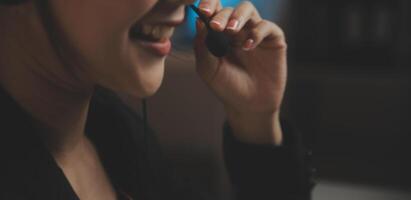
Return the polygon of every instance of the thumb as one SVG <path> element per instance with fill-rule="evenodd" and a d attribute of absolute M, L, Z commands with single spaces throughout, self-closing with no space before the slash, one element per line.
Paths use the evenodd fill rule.
<path fill-rule="evenodd" d="M 208 80 L 212 80 L 215 73 L 217 71 L 219 60 L 217 57 L 213 56 L 206 46 L 205 42 L 207 35 L 207 29 L 205 25 L 201 20 L 197 19 L 196 23 L 197 33 L 194 43 L 194 49 L 196 60 L 197 71 L 201 77 L 205 79 L 206 81 Z"/>

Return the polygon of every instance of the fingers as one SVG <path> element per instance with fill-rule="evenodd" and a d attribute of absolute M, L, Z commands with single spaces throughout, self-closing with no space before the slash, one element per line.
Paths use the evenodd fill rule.
<path fill-rule="evenodd" d="M 262 19 L 259 14 L 259 13 L 255 7 L 251 2 L 247 1 L 243 1 L 239 6 L 237 6 L 230 17 L 229 22 L 227 26 L 227 30 L 231 31 L 235 33 L 236 33 L 243 29 L 246 24 L 251 23 L 251 25 L 254 25 L 261 21 Z"/>
<path fill-rule="evenodd" d="M 253 4 L 248 1 L 244 1 L 238 5 L 235 9 L 229 7 L 223 9 L 220 0 L 202 0 L 199 5 L 199 9 L 208 16 L 210 17 L 212 16 L 210 24 L 213 29 L 217 31 L 222 31 L 227 30 L 235 33 L 240 31 L 247 23 L 257 24 L 258 22 L 262 20 L 257 10 Z"/>
<path fill-rule="evenodd" d="M 199 9 L 209 17 L 213 15 L 216 11 L 220 11 L 222 9 L 222 5 L 220 0 L 202 0 L 199 5 Z"/>
<path fill-rule="evenodd" d="M 248 51 L 252 50 L 261 45 L 261 47 L 268 47 L 285 48 L 286 46 L 285 38 L 282 29 L 272 22 L 262 19 L 258 11 L 250 1 L 244 1 L 235 8 L 228 7 L 223 9 L 221 6 L 220 0 L 202 0 L 199 7 L 203 12 L 210 16 L 211 16 L 210 27 L 216 31 L 225 32 L 233 36 L 233 45 L 237 47 L 241 47 L 243 50 Z"/>
<path fill-rule="evenodd" d="M 255 49 L 255 48 L 261 44 L 263 48 L 264 47 L 270 47 L 280 49 L 285 49 L 287 45 L 286 44 L 285 36 L 283 30 L 277 25 L 276 24 L 266 20 L 262 20 L 251 30 L 250 35 L 250 39 L 248 39 L 245 43 L 243 47 L 243 49 L 247 51 Z M 262 41 L 267 41 L 266 43 L 262 44 L 264 42 Z M 249 41 L 252 40 L 252 42 Z"/>
<path fill-rule="evenodd" d="M 217 31 L 224 31 L 226 28 L 230 18 L 233 12 L 233 8 L 229 7 L 223 9 L 214 16 L 210 23 L 211 28 L 212 28 Z"/>
<path fill-rule="evenodd" d="M 251 25 L 255 25 L 262 20 L 257 10 L 252 3 L 248 1 L 244 1 L 234 9 L 232 8 L 225 8 L 215 13 L 210 22 L 212 28 L 217 31 L 226 31 L 234 33 L 237 33 L 244 28 L 245 25 L 251 23 Z"/>

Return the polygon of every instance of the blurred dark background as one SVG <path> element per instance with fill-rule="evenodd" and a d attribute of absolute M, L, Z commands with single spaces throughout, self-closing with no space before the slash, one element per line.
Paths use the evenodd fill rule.
<path fill-rule="evenodd" d="M 314 192 L 314 200 L 344 199 L 357 200 L 411 200 L 411 96 L 411 1 L 407 0 L 273 0 L 269 1 L 255 0 L 255 5 L 261 9 L 263 15 L 284 27 L 289 45 L 289 81 L 283 108 L 283 117 L 295 125 L 304 135 L 305 142 L 313 149 L 319 183 Z M 149 118 L 151 126 L 156 130 L 167 154 L 173 161 L 182 175 L 211 199 L 231 199 L 230 184 L 227 177 L 221 152 L 222 126 L 224 115 L 221 105 L 196 74 L 190 39 L 190 24 L 180 29 L 175 39 L 178 44 L 167 64 L 165 81 L 158 94 L 149 100 Z M 229 5 L 236 1 L 227 1 Z"/>
<path fill-rule="evenodd" d="M 411 188 L 411 160 L 409 154 L 411 150 L 411 129 L 409 125 L 411 117 L 411 87 L 410 83 L 411 59 L 411 2 L 407 0 L 303 0 L 293 0 L 287 17 L 287 30 L 290 47 L 290 83 L 286 103 L 287 114 L 310 139 L 316 154 L 320 177 L 331 179 Z"/>

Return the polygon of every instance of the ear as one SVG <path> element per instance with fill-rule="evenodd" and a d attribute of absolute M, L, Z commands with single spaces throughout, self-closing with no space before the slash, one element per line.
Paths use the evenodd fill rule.
<path fill-rule="evenodd" d="M 0 5 L 17 5 L 28 1 L 29 0 L 0 0 Z"/>

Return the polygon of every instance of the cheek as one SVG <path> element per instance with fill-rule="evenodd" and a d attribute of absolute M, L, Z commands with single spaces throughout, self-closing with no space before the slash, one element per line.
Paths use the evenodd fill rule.
<path fill-rule="evenodd" d="M 156 60 L 144 60 L 144 55 L 139 55 L 139 50 L 131 44 L 128 35 L 131 26 L 149 12 L 157 2 L 157 0 L 56 0 L 50 1 L 52 13 L 55 13 L 53 17 L 61 33 L 62 40 L 67 42 L 73 52 L 76 54 L 77 62 L 81 66 L 86 67 L 80 71 L 86 71 L 93 81 L 102 82 L 113 87 L 121 87 L 120 85 L 136 81 L 136 84 L 145 84 L 146 80 L 134 80 L 146 76 L 143 74 L 150 74 L 145 77 L 159 77 L 158 73 L 162 71 L 161 69 L 143 69 L 148 64 L 162 65 L 162 61 Z"/>
<path fill-rule="evenodd" d="M 146 13 L 149 11 L 156 1 L 154 0 L 144 0 L 142 1 L 136 0 L 58 0 L 50 1 L 51 7 L 56 23 L 64 35 L 66 40 L 74 46 L 89 58 L 91 58 L 97 52 L 106 50 L 114 44 L 119 44 L 120 37 L 126 36 L 131 26 Z"/>

